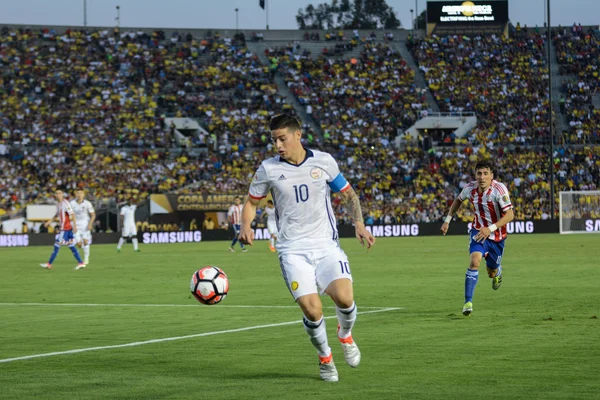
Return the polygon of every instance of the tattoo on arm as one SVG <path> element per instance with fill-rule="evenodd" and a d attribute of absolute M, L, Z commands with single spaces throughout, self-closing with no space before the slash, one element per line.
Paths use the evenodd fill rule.
<path fill-rule="evenodd" d="M 349 212 L 349 213 L 355 224 L 359 222 L 364 224 L 364 221 L 360 203 L 360 199 L 352 187 L 344 192 L 340 193 L 343 201 Z"/>

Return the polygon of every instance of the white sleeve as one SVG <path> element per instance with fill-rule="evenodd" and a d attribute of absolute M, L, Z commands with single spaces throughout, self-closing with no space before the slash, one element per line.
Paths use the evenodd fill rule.
<path fill-rule="evenodd" d="M 502 189 L 502 193 L 498 193 L 498 198 L 496 199 L 503 213 L 509 209 L 514 208 L 510 199 L 508 190 L 505 185 L 500 183 L 500 185 Z"/>
<path fill-rule="evenodd" d="M 125 207 L 122 207 L 120 211 L 120 215 L 124 216 L 125 214 Z"/>
<path fill-rule="evenodd" d="M 229 216 L 230 218 L 233 213 L 233 206 L 230 206 L 228 210 L 227 214 L 228 218 Z"/>
<path fill-rule="evenodd" d="M 254 176 L 250 185 L 249 192 L 249 196 L 254 199 L 258 200 L 266 197 L 269 192 L 270 188 L 270 183 L 268 178 L 268 174 L 263 164 L 261 163 Z"/>
<path fill-rule="evenodd" d="M 73 208 L 72 208 L 70 203 L 65 201 L 66 205 L 65 211 L 70 215 L 74 214 L 74 212 Z"/>
<path fill-rule="evenodd" d="M 466 185 L 460 193 L 458 197 L 458 198 L 461 202 L 469 198 L 470 194 L 470 193 L 473 189 L 474 188 L 470 185 Z"/>
<path fill-rule="evenodd" d="M 327 176 L 327 181 L 333 193 L 343 192 L 350 188 L 350 184 L 349 184 L 341 173 L 338 165 L 335 159 L 329 154 L 327 154 L 323 167 L 324 170 Z"/>
<path fill-rule="evenodd" d="M 88 201 L 87 203 L 88 205 L 88 213 L 95 213 L 95 210 L 91 202 Z"/>

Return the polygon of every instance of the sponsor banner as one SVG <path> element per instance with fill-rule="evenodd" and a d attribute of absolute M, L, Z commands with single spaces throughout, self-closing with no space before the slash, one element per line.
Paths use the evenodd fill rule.
<path fill-rule="evenodd" d="M 245 198 L 244 195 L 209 194 L 205 195 L 199 194 L 187 195 L 165 194 L 152 194 L 150 197 L 150 214 L 165 214 L 189 211 L 227 211 L 234 202 L 235 197 Z"/>
<path fill-rule="evenodd" d="M 173 243 L 179 243 L 202 242 L 202 231 L 180 231 L 178 232 L 145 232 L 141 234 L 141 242 L 144 244 Z"/>
<path fill-rule="evenodd" d="M 438 223 L 406 224 L 365 226 L 375 237 L 394 237 L 427 236 L 441 235 L 440 228 L 443 223 Z M 558 220 L 537 220 L 535 221 L 513 221 L 506 225 L 508 234 L 556 233 L 560 232 Z M 454 222 L 450 224 L 447 235 L 466 235 L 471 228 L 471 223 L 458 222 Z M 354 237 L 354 227 L 346 225 L 337 227 L 341 237 Z"/>
<path fill-rule="evenodd" d="M 138 232 L 138 238 L 142 244 L 197 243 L 207 241 L 227 241 L 233 238 L 233 230 L 214 229 L 202 231 L 198 230 L 170 232 L 166 231 L 156 232 Z M 374 225 L 365 227 L 376 237 L 399 237 L 440 236 L 441 221 L 440 223 L 407 224 Z M 507 225 L 507 230 L 510 235 L 518 234 L 559 233 L 559 220 L 534 220 L 532 221 L 513 221 Z M 0 235 L 0 247 L 14 247 L 35 246 L 39 245 L 52 246 L 54 242 L 54 234 L 14 234 L 12 235 Z M 93 233 L 93 244 L 116 244 L 121 236 L 119 232 L 113 233 Z M 600 219 L 582 219 L 577 221 L 581 229 L 576 232 L 600 232 Z M 466 236 L 472 224 L 461 222 L 452 222 L 446 235 L 462 235 Z M 349 225 L 338 225 L 339 238 L 351 238 L 355 236 L 354 226 Z M 266 228 L 255 228 L 255 241 L 267 240 L 271 238 Z"/>
<path fill-rule="evenodd" d="M 53 246 L 55 241 L 56 234 L 40 233 L 32 233 L 28 234 L 0 235 L 0 247 L 14 247 L 37 246 Z M 116 245 L 121 235 L 120 233 L 92 233 L 92 240 L 93 244 L 114 244 Z"/>
<path fill-rule="evenodd" d="M 22 247 L 29 246 L 30 242 L 28 234 L 13 234 L 11 235 L 0 235 L 0 247 Z"/>
<path fill-rule="evenodd" d="M 215 230 L 195 231 L 161 232 L 144 232 L 138 235 L 141 243 L 146 244 L 181 243 L 188 243 L 206 241 L 233 240 L 233 230 L 213 229 Z M 270 239 L 270 235 L 267 228 L 257 228 L 253 230 L 257 241 Z"/>
<path fill-rule="evenodd" d="M 584 231 L 587 232 L 600 232 L 600 219 L 587 219 L 589 220 L 585 220 L 584 227 Z"/>
<path fill-rule="evenodd" d="M 427 22 L 432 24 L 445 25 L 455 25 L 476 24 L 480 25 L 491 24 L 504 24 L 509 21 L 508 12 L 508 0 L 492 0 L 484 1 L 474 0 L 472 1 L 427 1 Z"/>

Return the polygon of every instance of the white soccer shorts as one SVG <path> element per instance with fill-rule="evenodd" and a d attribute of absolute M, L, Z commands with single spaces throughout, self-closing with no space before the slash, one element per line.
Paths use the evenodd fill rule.
<path fill-rule="evenodd" d="M 135 226 L 124 225 L 122 229 L 122 237 L 128 237 L 137 236 L 137 230 Z"/>
<path fill-rule="evenodd" d="M 278 231 L 276 222 L 267 222 L 267 228 L 270 235 L 277 235 Z"/>
<path fill-rule="evenodd" d="M 78 230 L 76 234 L 75 235 L 75 239 L 76 243 L 83 242 L 83 240 L 87 240 L 89 245 L 90 244 L 92 240 L 92 236 L 91 231 L 90 231 L 86 229 L 82 229 L 78 228 Z"/>
<path fill-rule="evenodd" d="M 328 286 L 335 280 L 346 278 L 352 281 L 352 277 L 347 256 L 341 248 L 337 246 L 317 251 L 311 251 L 300 253 L 288 252 L 279 255 L 279 258 L 282 274 L 287 286 L 295 300 L 302 296 L 315 293 L 323 295 Z"/>

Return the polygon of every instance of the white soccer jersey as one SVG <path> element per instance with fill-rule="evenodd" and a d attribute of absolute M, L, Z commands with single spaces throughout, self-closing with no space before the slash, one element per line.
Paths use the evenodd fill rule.
<path fill-rule="evenodd" d="M 340 173 L 337 163 L 330 154 L 318 151 L 307 150 L 306 158 L 300 165 L 294 165 L 277 156 L 263 161 L 257 171 L 250 186 L 249 196 L 255 199 L 265 198 L 270 190 L 274 203 L 278 234 L 277 250 L 281 253 L 323 249 L 327 243 L 338 246 L 338 236 L 336 220 L 332 209 L 330 195 L 332 191 L 337 192 L 347 190 L 350 186 Z"/>
<path fill-rule="evenodd" d="M 75 214 L 78 227 L 78 229 L 87 229 L 87 225 L 89 224 L 91 217 L 91 213 L 95 212 L 93 205 L 88 200 L 84 200 L 80 203 L 75 199 L 70 202 L 70 204 Z"/>
<path fill-rule="evenodd" d="M 271 208 L 267 207 L 265 208 L 265 212 L 267 216 L 267 224 L 276 224 L 276 214 L 275 216 L 276 211 L 275 208 Z"/>
<path fill-rule="evenodd" d="M 121 208 L 120 215 L 124 215 L 124 223 L 123 221 L 124 226 L 129 227 L 135 227 L 135 213 L 137 206 L 135 205 L 126 205 Z"/>

